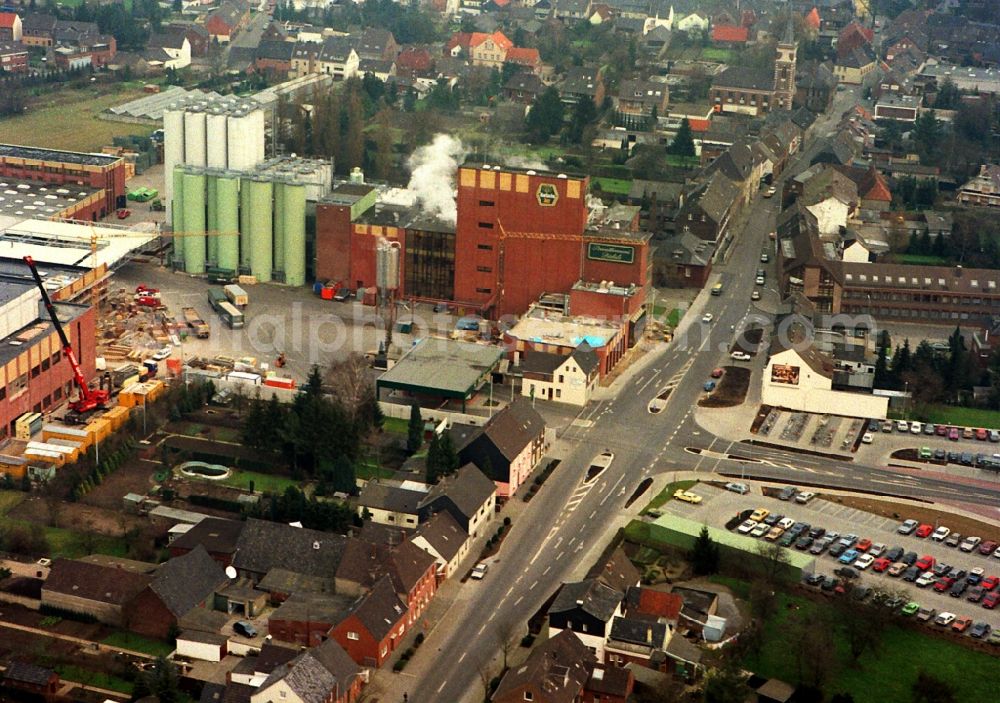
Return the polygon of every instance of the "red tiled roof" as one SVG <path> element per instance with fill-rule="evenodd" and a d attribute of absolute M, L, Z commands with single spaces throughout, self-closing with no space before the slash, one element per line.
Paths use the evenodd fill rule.
<path fill-rule="evenodd" d="M 811 11 L 805 16 L 805 24 L 815 30 L 819 30 L 821 25 L 821 19 L 817 8 L 813 7 Z"/>
<path fill-rule="evenodd" d="M 860 34 L 867 42 L 872 43 L 874 36 L 874 31 L 870 28 L 864 27 L 855 22 L 853 22 L 840 33 L 838 40 L 838 44 L 842 42 L 848 37 L 853 34 Z"/>
<path fill-rule="evenodd" d="M 718 25 L 713 28 L 712 35 L 712 40 L 719 42 L 747 42 L 749 38 L 749 28 L 740 26 L 728 25 Z"/>
<path fill-rule="evenodd" d="M 539 64 L 541 60 L 539 52 L 537 48 L 513 47 L 507 50 L 505 58 L 507 62 L 525 65 L 529 65 L 534 66 Z"/>
<path fill-rule="evenodd" d="M 493 43 L 502 49 L 509 50 L 514 46 L 513 42 L 498 30 L 491 34 L 481 33 L 473 33 L 471 36 L 470 47 L 475 47 L 492 38 Z"/>
<path fill-rule="evenodd" d="M 671 620 L 676 620 L 683 606 L 684 600 L 680 595 L 655 590 L 648 588 L 638 588 L 639 594 L 638 602 L 630 601 L 630 616 L 636 613 L 650 616 L 661 617 Z"/>
<path fill-rule="evenodd" d="M 883 176 L 872 166 L 859 185 L 860 194 L 864 199 L 888 202 L 892 200 L 891 192 Z"/>
<path fill-rule="evenodd" d="M 0 12 L 0 27 L 5 28 L 13 28 L 15 21 L 18 16 L 16 13 L 4 12 Z"/>
<path fill-rule="evenodd" d="M 397 67 L 413 70 L 426 70 L 430 68 L 431 64 L 431 60 L 430 53 L 425 49 L 414 49 L 405 49 L 397 56 L 396 61 Z"/>

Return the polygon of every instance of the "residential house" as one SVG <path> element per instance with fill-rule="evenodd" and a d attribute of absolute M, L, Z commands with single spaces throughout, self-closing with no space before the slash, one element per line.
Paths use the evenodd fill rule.
<path fill-rule="evenodd" d="M 463 57 L 470 61 L 472 65 L 500 69 L 505 62 L 507 52 L 514 46 L 513 42 L 500 31 L 496 31 L 492 33 L 478 32 L 456 32 L 444 47 L 444 54 L 453 58 Z"/>
<path fill-rule="evenodd" d="M 29 67 L 29 52 L 27 46 L 21 42 L 12 42 L 0 41 L 0 72 L 18 73 L 27 72 Z"/>
<path fill-rule="evenodd" d="M 333 76 L 335 80 L 345 80 L 358 75 L 360 60 L 358 55 L 352 45 L 350 38 L 345 36 L 331 36 L 325 38 L 315 61 L 316 65 L 314 72 Z"/>
<path fill-rule="evenodd" d="M 503 87 L 504 98 L 509 100 L 527 105 L 531 105 L 546 88 L 539 77 L 535 74 L 530 72 L 521 72 L 512 76 Z"/>
<path fill-rule="evenodd" d="M 580 640 L 569 630 L 549 639 L 532 650 L 523 664 L 508 669 L 490 699 L 492 703 L 521 703 L 533 701 L 539 703 L 577 703 L 583 700 L 585 686 L 597 662 L 594 656 Z"/>
<path fill-rule="evenodd" d="M 708 17 L 698 12 L 693 12 L 675 20 L 674 27 L 675 31 L 684 32 L 690 34 L 701 34 L 709 29 L 710 21 Z"/>
<path fill-rule="evenodd" d="M 669 97 L 668 84 L 642 80 L 623 80 L 620 86 L 617 98 L 617 109 L 620 114 L 642 118 L 650 118 L 656 116 L 665 116 Z"/>
<path fill-rule="evenodd" d="M 582 98 L 590 98 L 599 109 L 605 98 L 605 86 L 603 76 L 603 67 L 573 66 L 568 69 L 566 75 L 558 87 L 562 101 L 568 104 L 574 104 Z"/>
<path fill-rule="evenodd" d="M 134 598 L 147 587 L 151 580 L 149 576 L 114 567 L 74 560 L 58 558 L 53 561 L 49 574 L 42 586 L 41 595 L 41 604 L 46 607 L 89 616 L 101 622 L 119 627 L 128 627 L 127 608 Z"/>
<path fill-rule="evenodd" d="M 180 620 L 195 608 L 214 609 L 214 592 L 228 582 L 222 566 L 212 559 L 204 547 L 200 546 L 182 556 L 168 560 L 157 568 L 149 584 L 133 599 L 128 608 L 130 630 L 155 639 L 167 639 L 172 631 L 176 629 Z"/>
<path fill-rule="evenodd" d="M 456 424 L 450 430 L 461 462 L 474 464 L 497 484 L 497 497 L 504 499 L 511 497 L 541 459 L 546 445 L 544 421 L 527 400 L 518 399 L 499 412 L 483 428 Z"/>
<path fill-rule="evenodd" d="M 628 204 L 641 206 L 645 222 L 641 228 L 660 236 L 673 230 L 674 222 L 684 188 L 683 183 L 633 179 L 628 196 Z"/>
<path fill-rule="evenodd" d="M 816 219 L 819 234 L 838 234 L 842 228 L 846 227 L 848 220 L 856 216 L 861 205 L 857 187 L 853 181 L 833 167 L 807 169 L 807 172 L 812 172 L 802 185 L 802 193 L 798 200 Z"/>
<path fill-rule="evenodd" d="M 267 626 L 268 635 L 277 641 L 307 647 L 314 647 L 325 640 L 329 631 L 343 620 L 351 610 L 356 598 L 343 595 L 330 593 L 321 593 L 297 592 L 290 596 L 268 615 Z"/>
<path fill-rule="evenodd" d="M 411 542 L 407 541 L 392 548 L 385 565 L 398 595 L 407 607 L 406 623 L 411 629 L 420 618 L 437 591 L 437 566 L 435 558 Z"/>
<path fill-rule="evenodd" d="M 343 647 L 354 662 L 365 667 L 380 667 L 388 657 L 408 629 L 406 623 L 406 606 L 397 594 L 390 577 L 386 575 L 377 581 L 368 593 L 360 597 L 348 615 L 329 632 L 329 636 Z"/>
<path fill-rule="evenodd" d="M 958 192 L 957 198 L 959 202 L 968 205 L 995 207 L 1000 206 L 1000 166 L 992 164 L 982 164 L 977 175 L 961 186 Z"/>
<path fill-rule="evenodd" d="M 838 58 L 842 58 L 847 56 L 856 49 L 870 48 L 874 39 L 874 30 L 863 26 L 856 22 L 852 22 L 840 32 L 837 39 L 836 46 L 836 50 Z"/>
<path fill-rule="evenodd" d="M 302 77 L 309 74 L 318 72 L 317 59 L 322 48 L 322 44 L 318 42 L 306 41 L 297 41 L 294 45 L 291 57 L 291 66 L 290 73 L 292 78 Z"/>
<path fill-rule="evenodd" d="M 371 479 L 362 489 L 356 501 L 357 513 L 362 516 L 367 515 L 369 519 L 378 524 L 395 526 L 412 530 L 416 528 L 421 519 L 421 503 L 426 498 L 428 485 L 409 481 L 403 486 Z"/>
<path fill-rule="evenodd" d="M 260 42 L 255 52 L 254 68 L 257 72 L 269 74 L 276 77 L 285 78 L 289 75 L 292 69 L 292 57 L 296 44 L 286 41 L 269 40 Z"/>
<path fill-rule="evenodd" d="M 20 691 L 49 700 L 54 699 L 61 685 L 59 674 L 55 671 L 22 661 L 14 658 L 7 666 L 0 678 L 3 688 Z"/>
<path fill-rule="evenodd" d="M 400 48 L 391 31 L 381 28 L 371 27 L 364 30 L 356 39 L 354 46 L 360 60 L 394 61 L 400 52 Z"/>
<path fill-rule="evenodd" d="M 601 662 L 606 661 L 605 647 L 610 631 L 613 618 L 623 616 L 624 593 L 604 585 L 599 579 L 591 578 L 579 582 L 563 584 L 548 611 L 549 630 L 551 638 L 567 630 L 575 634 Z"/>
<path fill-rule="evenodd" d="M 250 703 L 353 703 L 359 699 L 365 679 L 357 665 L 343 648 L 333 640 L 328 640 L 303 652 L 294 659 L 275 668 L 259 688 L 250 695 Z"/>
<path fill-rule="evenodd" d="M 189 66 L 191 62 L 191 47 L 186 31 L 180 28 L 166 28 L 163 32 L 152 34 L 148 42 L 145 57 L 150 63 L 162 65 L 164 69 L 179 69 Z"/>
<path fill-rule="evenodd" d="M 52 15 L 44 13 L 30 13 L 25 15 L 21 23 L 22 31 L 22 40 L 26 46 L 49 48 L 53 46 L 55 29 L 58 19 Z"/>
<path fill-rule="evenodd" d="M 441 478 L 437 484 L 431 487 L 421 502 L 420 509 L 426 515 L 447 511 L 457 522 L 460 527 L 473 538 L 478 538 L 481 530 L 493 520 L 496 510 L 496 484 L 471 462 L 461 467 L 455 474 Z"/>
<path fill-rule="evenodd" d="M 538 49 L 531 47 L 519 47 L 513 46 L 507 52 L 505 56 L 505 64 L 510 64 L 521 67 L 525 71 L 535 74 L 540 74 L 542 70 L 542 61 Z"/>
<path fill-rule="evenodd" d="M 395 59 L 397 76 L 410 78 L 429 77 L 433 70 L 433 59 L 430 51 L 426 48 L 410 46 L 403 49 Z"/>
<path fill-rule="evenodd" d="M 901 122 L 914 123 L 919 115 L 920 109 L 920 99 L 916 96 L 891 93 L 883 93 L 878 99 L 875 106 L 874 115 L 875 120 L 896 120 Z"/>
<path fill-rule="evenodd" d="M 621 546 L 616 546 L 611 552 L 604 555 L 593 564 L 586 574 L 586 578 L 595 578 L 605 585 L 619 591 L 624 594 L 628 589 L 639 585 L 641 576 L 639 572 L 625 553 Z"/>
<path fill-rule="evenodd" d="M 522 357 L 520 367 L 522 375 L 521 395 L 533 399 L 552 400 L 582 407 L 587 405 L 599 378 L 599 358 L 587 345 L 581 345 L 569 356 L 541 351 L 531 351 Z"/>
<path fill-rule="evenodd" d="M 795 102 L 796 106 L 803 106 L 815 113 L 822 113 L 827 111 L 830 107 L 834 98 L 838 81 L 833 71 L 824 63 L 815 62 L 805 66 L 797 66 L 796 76 L 797 80 Z"/>
<path fill-rule="evenodd" d="M 716 171 L 702 184 L 687 196 L 678 213 L 676 224 L 678 228 L 686 228 L 701 239 L 714 243 L 722 241 L 728 234 L 728 228 L 732 218 L 738 208 L 734 205 L 740 196 L 740 189 L 721 172 Z"/>
<path fill-rule="evenodd" d="M 657 242 L 653 258 L 653 280 L 655 286 L 702 289 L 707 283 L 712 267 L 712 260 L 715 248 L 711 243 L 694 235 L 686 225 L 680 233 Z"/>
<path fill-rule="evenodd" d="M 873 51 L 869 46 L 855 48 L 843 56 L 838 55 L 834 67 L 834 74 L 840 82 L 849 85 L 868 85 L 876 79 L 877 59 Z"/>
<path fill-rule="evenodd" d="M 246 521 L 237 541 L 232 563 L 239 575 L 256 584 L 272 569 L 280 568 L 308 575 L 325 576 L 335 573 L 348 538 L 340 535 L 251 518 Z"/>
<path fill-rule="evenodd" d="M 862 168 L 841 166 L 833 166 L 836 170 L 849 178 L 855 183 L 862 209 L 884 212 L 890 209 L 892 198 L 891 191 L 884 177 L 874 166 L 870 166 L 866 169 Z"/>
<path fill-rule="evenodd" d="M 177 557 L 186 554 L 199 546 L 203 546 L 210 556 L 224 567 L 231 565 L 237 548 L 240 535 L 247 522 L 214 517 L 210 517 L 202 520 L 185 533 L 171 542 L 169 546 L 171 557 Z"/>
<path fill-rule="evenodd" d="M 358 71 L 358 75 L 371 75 L 384 83 L 394 79 L 396 72 L 395 62 L 390 60 L 361 59 L 359 62 Z"/>
<path fill-rule="evenodd" d="M 86 38 L 98 35 L 100 32 L 97 24 L 93 22 L 87 22 L 72 20 L 57 20 L 52 30 L 52 42 L 54 46 L 65 45 L 79 46 L 82 40 Z"/>
<path fill-rule="evenodd" d="M 211 43 L 211 38 L 208 31 L 204 25 L 193 22 L 189 23 L 174 23 L 167 25 L 164 29 L 168 31 L 175 29 L 183 31 L 190 44 L 190 53 L 191 57 L 203 58 L 207 56 Z"/>
<path fill-rule="evenodd" d="M 463 529 L 449 512 L 443 511 L 433 516 L 419 528 L 411 541 L 415 546 L 423 550 L 433 557 L 435 561 L 437 578 L 439 583 L 455 574 L 468 554 L 470 541 L 468 533 Z"/>
<path fill-rule="evenodd" d="M 711 34 L 711 40 L 714 45 L 731 48 L 738 48 L 746 45 L 750 38 L 750 29 L 745 26 L 730 25 L 724 24 L 713 26 Z"/>
<path fill-rule="evenodd" d="M 592 6 L 592 0 L 552 0 L 552 15 L 555 19 L 564 20 L 569 20 L 574 22 L 586 20 L 590 13 Z"/>
<path fill-rule="evenodd" d="M 16 12 L 2 12 L 0 15 L 0 43 L 10 43 L 21 42 L 23 37 L 23 23 L 21 18 Z"/>
<path fill-rule="evenodd" d="M 722 174 L 738 188 L 744 205 L 749 203 L 758 189 L 760 180 L 763 175 L 763 164 L 755 155 L 752 145 L 745 141 L 739 141 L 731 146 L 724 152 L 710 163 L 705 170 L 706 175 L 718 172 Z"/>
<path fill-rule="evenodd" d="M 239 31 L 243 29 L 249 21 L 249 11 L 242 3 L 224 2 L 218 8 L 210 13 L 205 22 L 205 26 L 212 40 L 218 43 L 230 43 Z"/>
<path fill-rule="evenodd" d="M 667 624 L 644 619 L 635 619 L 628 617 L 613 617 L 605 648 L 606 663 L 612 666 L 623 667 L 629 663 L 658 670 L 664 667 L 666 658 L 665 650 L 672 635 Z"/>
<path fill-rule="evenodd" d="M 672 37 L 672 33 L 666 26 L 658 25 L 651 29 L 642 36 L 640 44 L 640 48 L 648 54 L 655 56 L 660 56 L 669 48 Z"/>

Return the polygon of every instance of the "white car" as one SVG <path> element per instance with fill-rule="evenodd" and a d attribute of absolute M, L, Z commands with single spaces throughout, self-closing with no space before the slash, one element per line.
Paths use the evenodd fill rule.
<path fill-rule="evenodd" d="M 801 492 L 796 495 L 794 500 L 798 503 L 805 504 L 811 501 L 815 497 L 816 493 L 807 491 Z"/>
<path fill-rule="evenodd" d="M 923 588 L 928 586 L 935 582 L 937 578 L 933 571 L 925 571 L 916 579 L 915 584 L 918 587 Z"/>
<path fill-rule="evenodd" d="M 993 557 L 1000 559 L 1000 547 L 998 547 L 993 553 Z"/>
<path fill-rule="evenodd" d="M 897 431 L 902 432 L 909 432 L 909 423 L 904 420 L 898 420 L 896 423 L 896 427 Z"/>
<path fill-rule="evenodd" d="M 789 517 L 784 517 L 776 524 L 784 530 L 788 530 L 795 524 L 795 520 Z"/>
<path fill-rule="evenodd" d="M 869 554 L 863 554 L 854 562 L 853 566 L 857 569 L 861 570 L 865 570 L 869 568 L 875 560 L 875 557 Z"/>
<path fill-rule="evenodd" d="M 707 324 L 712 322 L 714 318 L 713 314 L 709 313 L 706 313 L 702 316 L 701 320 L 702 322 Z"/>
<path fill-rule="evenodd" d="M 753 537 L 762 537 L 770 530 L 770 526 L 763 522 L 761 522 L 749 533 Z"/>
<path fill-rule="evenodd" d="M 867 444 L 873 444 L 873 434 L 867 431 L 862 438 L 862 443 Z"/>
<path fill-rule="evenodd" d="M 169 358 L 172 354 L 172 347 L 168 345 L 163 347 L 154 353 L 151 358 L 157 361 L 163 360 Z"/>
<path fill-rule="evenodd" d="M 748 361 L 752 358 L 748 353 L 741 351 L 736 350 L 731 353 L 731 358 L 738 361 Z"/>
<path fill-rule="evenodd" d="M 756 521 L 750 520 L 748 519 L 739 525 L 737 531 L 741 534 L 748 534 L 754 530 L 758 524 Z"/>
<path fill-rule="evenodd" d="M 918 422 L 911 422 L 910 425 L 910 430 L 911 434 L 921 434 L 923 430 L 922 423 Z"/>
<path fill-rule="evenodd" d="M 936 625 L 947 626 L 951 624 L 956 618 L 955 614 L 948 612 L 942 612 L 935 618 L 934 622 Z"/>
<path fill-rule="evenodd" d="M 763 276 L 757 276 L 755 279 L 755 285 L 759 286 L 763 286 L 765 284 L 765 280 Z"/>
<path fill-rule="evenodd" d="M 886 552 L 888 548 L 886 544 L 882 543 L 875 543 L 869 548 L 868 552 L 871 556 L 877 558 L 881 556 Z"/>
<path fill-rule="evenodd" d="M 939 541 L 944 541 L 948 537 L 952 530 L 944 526 L 939 526 L 931 535 L 932 540 Z"/>
<path fill-rule="evenodd" d="M 488 570 L 488 565 L 485 563 L 479 562 L 473 569 L 469 577 L 476 580 L 482 580 L 485 576 Z"/>
<path fill-rule="evenodd" d="M 980 578 L 981 581 L 985 574 L 985 567 L 975 567 L 969 571 L 969 576 L 976 576 Z"/>
<path fill-rule="evenodd" d="M 756 301 L 760 300 L 760 292 L 756 290 L 753 290 L 751 294 L 751 299 L 752 301 Z"/>
<path fill-rule="evenodd" d="M 967 536 L 959 546 L 959 549 L 964 552 L 971 552 L 976 549 L 982 540 L 977 536 Z"/>

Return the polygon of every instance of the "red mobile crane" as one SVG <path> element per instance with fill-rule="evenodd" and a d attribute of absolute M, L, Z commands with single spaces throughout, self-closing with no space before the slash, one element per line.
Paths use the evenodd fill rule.
<path fill-rule="evenodd" d="M 109 398 L 109 391 L 104 389 L 92 389 L 88 387 L 70 342 L 57 316 L 56 312 L 33 260 L 31 256 L 25 256 L 24 260 L 31 272 L 42 297 L 45 307 L 61 341 L 63 354 L 69 361 L 73 374 L 74 380 L 80 391 L 80 399 L 70 402 L 70 409 L 77 414 L 82 415 L 104 407 Z"/>

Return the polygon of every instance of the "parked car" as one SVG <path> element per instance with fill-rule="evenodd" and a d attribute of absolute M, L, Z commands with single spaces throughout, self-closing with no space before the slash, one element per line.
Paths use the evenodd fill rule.
<path fill-rule="evenodd" d="M 766 535 L 764 535 L 764 539 L 768 541 L 775 541 L 779 539 L 785 531 L 781 527 L 775 526 L 770 528 L 770 529 Z"/>
<path fill-rule="evenodd" d="M 966 616 L 959 617 L 952 623 L 951 628 L 954 632 L 963 633 L 970 628 L 974 620 Z"/>
<path fill-rule="evenodd" d="M 945 461 L 947 454 L 945 450 L 938 448 L 933 451 L 933 459 L 936 461 Z"/>
<path fill-rule="evenodd" d="M 956 617 L 954 614 L 946 611 L 939 614 L 934 620 L 934 624 L 946 627 L 951 625 L 955 621 Z"/>
<path fill-rule="evenodd" d="M 955 582 L 955 579 L 945 576 L 938 579 L 934 586 L 935 592 L 943 593 L 948 592 Z"/>
<path fill-rule="evenodd" d="M 886 558 L 893 562 L 899 561 L 902 556 L 903 556 L 904 552 L 903 548 L 898 546 L 894 546 L 886 551 L 884 555 Z"/>
<path fill-rule="evenodd" d="M 861 554 L 855 549 L 849 549 L 842 553 L 838 560 L 841 564 L 845 564 L 849 565 L 854 563 L 858 558 Z"/>
<path fill-rule="evenodd" d="M 704 383 L 703 387 L 704 391 L 708 392 L 712 392 L 716 387 L 716 381 L 710 380 Z"/>
<path fill-rule="evenodd" d="M 929 536 L 934 529 L 932 525 L 926 524 L 920 524 L 915 531 L 914 535 L 919 538 L 925 538 Z"/>
<path fill-rule="evenodd" d="M 975 431 L 975 438 L 979 441 L 988 441 L 988 434 L 986 429 L 982 428 L 977 428 Z"/>
<path fill-rule="evenodd" d="M 873 434 L 870 432 L 863 433 L 862 440 L 861 440 L 863 444 L 872 444 L 874 440 Z"/>
<path fill-rule="evenodd" d="M 907 566 L 913 566 L 919 557 L 916 552 L 911 551 L 905 553 L 899 560 L 907 564 Z"/>
<path fill-rule="evenodd" d="M 982 607 L 988 609 L 994 609 L 1000 602 L 1000 592 L 993 591 L 985 595 L 981 603 Z"/>
<path fill-rule="evenodd" d="M 904 420 L 896 420 L 896 430 L 899 432 L 909 432 L 909 423 Z"/>
<path fill-rule="evenodd" d="M 952 441 L 958 441 L 960 438 L 960 432 L 957 428 L 953 427 L 948 430 L 948 439 Z"/>
<path fill-rule="evenodd" d="M 977 639 L 983 639 L 988 636 L 991 631 L 990 625 L 986 622 L 978 621 L 973 624 L 969 632 L 970 636 Z"/>
<path fill-rule="evenodd" d="M 750 536 L 757 538 L 764 536 L 770 529 L 768 525 L 763 522 L 761 522 L 750 532 Z"/>
<path fill-rule="evenodd" d="M 233 630 L 238 634 L 248 638 L 253 638 L 257 636 L 257 631 L 253 624 L 245 620 L 239 620 L 233 624 Z"/>
<path fill-rule="evenodd" d="M 777 496 L 779 500 L 786 501 L 791 500 L 795 495 L 798 492 L 796 487 L 791 486 L 787 486 L 781 490 Z"/>
<path fill-rule="evenodd" d="M 918 609 L 916 615 L 916 619 L 922 622 L 927 622 L 934 618 L 937 613 L 936 609 L 929 607 L 922 607 Z"/>
<path fill-rule="evenodd" d="M 847 547 L 840 542 L 836 542 L 829 547 L 828 553 L 831 557 L 838 558 L 842 556 L 847 549 Z"/>
<path fill-rule="evenodd" d="M 469 577 L 476 580 L 482 580 L 487 573 L 488 569 L 488 564 L 481 562 L 475 565 Z"/>
<path fill-rule="evenodd" d="M 743 534 L 748 534 L 756 527 L 758 523 L 754 520 L 748 519 L 739 525 L 737 529 L 738 533 Z"/>
<path fill-rule="evenodd" d="M 969 584 L 966 580 L 962 579 L 955 582 L 949 590 L 949 594 L 951 597 L 958 598 L 962 596 L 968 588 Z"/>
<path fill-rule="evenodd" d="M 914 565 L 922 571 L 932 570 L 935 563 L 935 558 L 929 555 L 924 555 L 917 560 Z"/>
<path fill-rule="evenodd" d="M 910 430 L 911 434 L 917 435 L 922 433 L 923 427 L 922 423 L 915 421 L 910 423 Z"/>
<path fill-rule="evenodd" d="M 884 572 L 891 567 L 892 563 L 890 560 L 883 557 L 875 559 L 872 565 L 872 570 L 877 573 L 881 573 Z"/>
<path fill-rule="evenodd" d="M 934 426 L 930 423 L 926 423 L 923 427 L 923 434 L 929 436 L 935 435 L 935 430 Z"/>
<path fill-rule="evenodd" d="M 944 545 L 950 547 L 956 547 L 959 545 L 963 538 L 961 534 L 956 532 L 951 532 L 944 542 Z"/>
<path fill-rule="evenodd" d="M 936 436 L 947 436 L 948 428 L 946 425 L 938 424 L 934 426 Z"/>
<path fill-rule="evenodd" d="M 897 532 L 900 534 L 907 535 L 912 534 L 917 527 L 919 523 L 915 520 L 911 519 L 907 519 L 897 527 Z"/>
<path fill-rule="evenodd" d="M 715 379 L 721 378 L 725 371 L 721 368 L 716 368 L 711 372 L 710 376 Z"/>
<path fill-rule="evenodd" d="M 886 572 L 888 576 L 893 577 L 899 577 L 908 569 L 908 565 L 903 562 L 895 562 L 888 568 Z"/>
<path fill-rule="evenodd" d="M 825 537 L 816 540 L 809 550 L 810 554 L 819 555 L 826 551 L 832 542 L 832 541 Z"/>
<path fill-rule="evenodd" d="M 763 522 L 771 527 L 777 526 L 778 524 L 784 517 L 783 515 L 773 513 L 764 518 Z"/>
<path fill-rule="evenodd" d="M 997 588 L 998 584 L 1000 584 L 1000 578 L 991 575 L 983 579 L 980 584 L 987 592 L 991 591 Z"/>
<path fill-rule="evenodd" d="M 929 571 L 923 571 L 917 578 L 914 583 L 918 588 L 924 588 L 930 585 L 936 581 L 936 578 L 933 572 Z"/>
<path fill-rule="evenodd" d="M 989 556 L 1000 546 L 997 542 L 992 540 L 988 540 L 980 544 L 978 548 L 980 553 L 985 556 Z"/>
<path fill-rule="evenodd" d="M 796 503 L 802 504 L 806 504 L 810 502 L 816 495 L 816 493 L 808 491 L 797 493 L 794 499 Z"/>
<path fill-rule="evenodd" d="M 868 550 L 868 554 L 872 555 L 872 556 L 877 558 L 882 556 L 886 553 L 887 545 L 880 543 L 873 543 Z"/>
<path fill-rule="evenodd" d="M 763 508 L 759 508 L 754 510 L 752 514 L 749 517 L 749 519 L 754 521 L 759 522 L 763 520 L 770 514 L 769 510 Z"/>
<path fill-rule="evenodd" d="M 911 616 L 917 613 L 920 609 L 919 604 L 913 601 L 909 601 L 903 606 L 900 611 L 902 615 L 907 616 Z"/>
<path fill-rule="evenodd" d="M 913 566 L 909 566 L 904 572 L 902 577 L 904 581 L 912 583 L 916 581 L 919 577 L 921 575 L 921 571 L 917 567 Z"/>
<path fill-rule="evenodd" d="M 867 552 L 872 545 L 872 541 L 868 538 L 864 538 L 859 540 L 855 546 L 855 548 L 862 552 Z"/>
<path fill-rule="evenodd" d="M 978 603 L 982 600 L 985 595 L 985 590 L 980 586 L 977 586 L 970 588 L 966 597 L 966 600 L 973 603 Z"/>
<path fill-rule="evenodd" d="M 698 504 L 702 502 L 702 496 L 685 490 L 678 490 L 673 494 L 673 498 L 680 501 L 694 504 Z"/>
<path fill-rule="evenodd" d="M 861 570 L 865 570 L 869 568 L 877 560 L 869 554 L 863 554 L 856 560 L 854 564 L 854 568 Z"/>
<path fill-rule="evenodd" d="M 969 573 L 966 579 L 970 586 L 978 586 L 982 580 L 985 574 L 985 569 L 982 567 L 974 567 Z"/>
<path fill-rule="evenodd" d="M 749 485 L 745 483 L 737 482 L 729 482 L 725 484 L 724 488 L 729 491 L 743 495 L 749 494 L 750 489 Z"/>
<path fill-rule="evenodd" d="M 749 361 L 752 357 L 747 353 L 742 351 L 736 350 L 738 351 L 733 351 L 730 355 L 732 359 L 739 361 Z"/>
<path fill-rule="evenodd" d="M 931 459 L 933 455 L 931 448 L 926 446 L 922 446 L 918 451 L 918 455 L 920 459 Z"/>
<path fill-rule="evenodd" d="M 795 522 L 792 518 L 781 516 L 777 523 L 781 527 L 786 530 L 788 530 L 794 526 Z"/>
<path fill-rule="evenodd" d="M 805 551 L 809 549 L 812 545 L 815 540 L 807 535 L 798 539 L 795 544 L 795 548 L 801 551 Z"/>
<path fill-rule="evenodd" d="M 977 536 L 968 536 L 959 544 L 959 549 L 964 552 L 971 552 L 978 547 L 982 540 Z"/>

